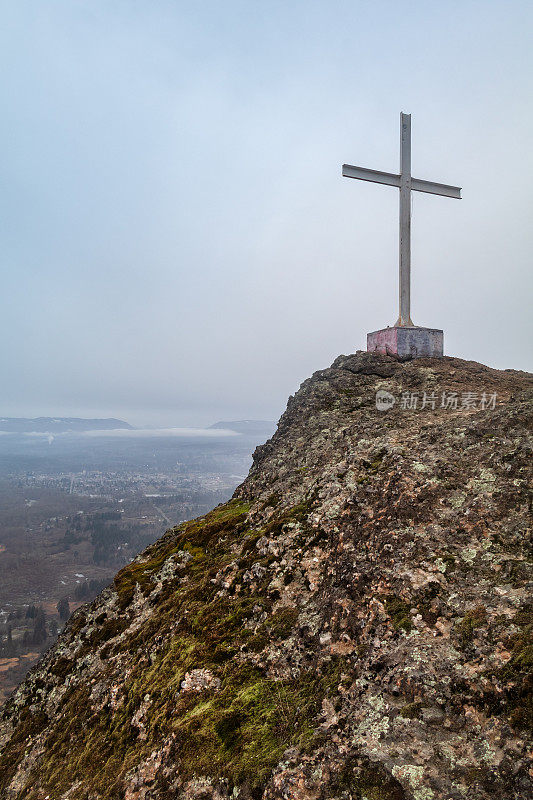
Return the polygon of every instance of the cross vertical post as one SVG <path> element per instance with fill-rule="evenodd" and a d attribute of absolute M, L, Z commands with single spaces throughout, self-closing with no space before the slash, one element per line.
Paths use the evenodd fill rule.
<path fill-rule="evenodd" d="M 410 284 L 411 262 L 411 114 L 401 113 L 400 118 L 401 137 L 400 146 L 400 180 L 399 193 L 400 197 L 399 232 L 399 316 L 396 326 L 407 327 L 413 326 L 410 314 Z"/>
<path fill-rule="evenodd" d="M 439 329 L 415 326 L 411 320 L 410 299 L 411 243 L 411 192 L 415 191 L 458 199 L 462 197 L 460 187 L 414 178 L 411 174 L 411 114 L 400 113 L 400 174 L 386 172 L 345 164 L 342 168 L 342 176 L 377 183 L 398 188 L 400 193 L 399 214 L 399 317 L 394 326 L 375 331 L 367 335 L 367 351 L 394 354 L 407 358 L 427 356 L 443 356 L 443 331 Z"/>

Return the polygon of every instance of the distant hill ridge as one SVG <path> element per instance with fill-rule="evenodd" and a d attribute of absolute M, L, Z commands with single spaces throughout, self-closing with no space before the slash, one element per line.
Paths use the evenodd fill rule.
<path fill-rule="evenodd" d="M 122 420 L 112 418 L 100 419 L 91 419 L 60 417 L 14 418 L 2 417 L 0 421 L 0 431 L 14 433 L 57 433 L 71 431 L 107 430 L 122 429 L 133 430 L 133 426 Z"/>

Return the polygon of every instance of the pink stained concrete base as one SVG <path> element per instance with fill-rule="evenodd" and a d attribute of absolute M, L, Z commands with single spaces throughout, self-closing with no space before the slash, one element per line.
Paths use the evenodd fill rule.
<path fill-rule="evenodd" d="M 393 326 L 367 334 L 367 351 L 393 355 L 407 359 L 425 357 L 443 357 L 443 330 L 415 327 L 405 327 Z"/>

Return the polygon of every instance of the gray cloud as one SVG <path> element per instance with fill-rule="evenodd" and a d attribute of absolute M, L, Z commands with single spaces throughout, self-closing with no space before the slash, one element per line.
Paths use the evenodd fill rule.
<path fill-rule="evenodd" d="M 531 168 L 532 110 L 523 100 L 532 95 L 531 4 L 526 2 L 388 2 L 198 3 L 53 2 L 39 5 L 24 0 L 5 4 L 0 39 L 0 98 L 4 121 L 0 131 L 3 188 L 0 198 L 2 286 L 2 414 L 32 416 L 43 414 L 120 416 L 134 423 L 164 426 L 205 425 L 219 418 L 277 417 L 299 382 L 343 352 L 364 348 L 366 332 L 395 321 L 397 308 L 397 192 L 340 178 L 340 164 L 347 162 L 393 171 L 398 163 L 398 116 L 401 109 L 413 114 L 413 171 L 417 176 L 463 186 L 463 201 L 417 195 L 413 205 L 413 313 L 416 324 L 444 327 L 446 353 L 502 367 L 531 368 Z"/>

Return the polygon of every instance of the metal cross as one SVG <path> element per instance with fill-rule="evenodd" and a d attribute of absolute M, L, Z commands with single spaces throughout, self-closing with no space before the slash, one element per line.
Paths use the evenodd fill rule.
<path fill-rule="evenodd" d="M 395 325 L 402 327 L 413 327 L 410 314 L 410 280 L 411 244 L 410 240 L 411 216 L 411 190 L 440 195 L 457 199 L 461 199 L 461 188 L 417 179 L 411 177 L 411 114 L 401 113 L 400 118 L 400 174 L 387 173 L 344 164 L 342 168 L 342 176 L 398 187 L 400 191 L 399 256 L 399 318 Z"/>

